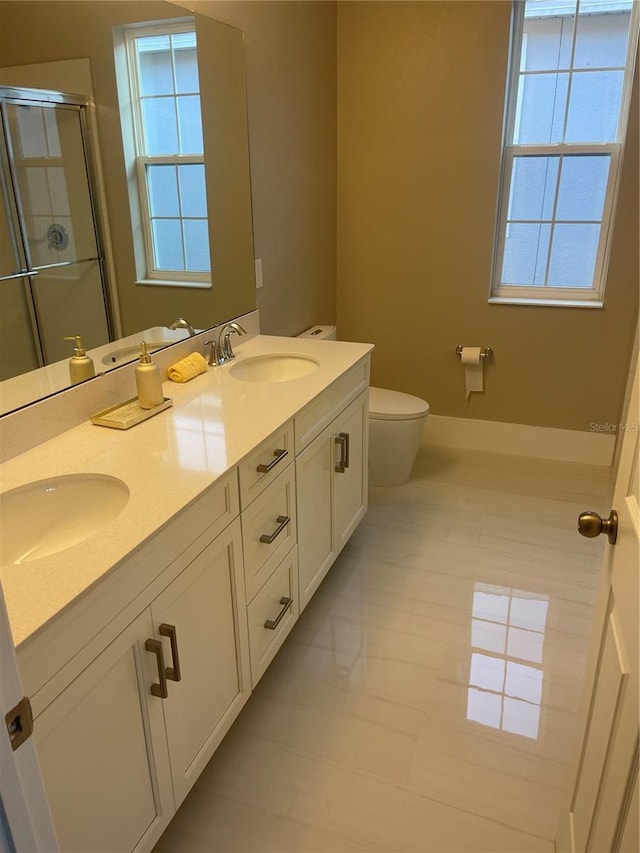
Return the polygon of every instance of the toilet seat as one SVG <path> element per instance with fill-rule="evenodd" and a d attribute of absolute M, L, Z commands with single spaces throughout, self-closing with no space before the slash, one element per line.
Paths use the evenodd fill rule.
<path fill-rule="evenodd" d="M 376 420 L 408 420 L 427 417 L 430 409 L 429 404 L 425 401 L 417 397 L 401 392 L 373 387 L 369 387 L 369 418 Z"/>

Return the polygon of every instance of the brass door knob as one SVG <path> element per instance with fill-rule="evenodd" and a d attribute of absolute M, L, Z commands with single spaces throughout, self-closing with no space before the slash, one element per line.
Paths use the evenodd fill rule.
<path fill-rule="evenodd" d="M 611 510 L 610 515 L 608 519 L 602 519 L 598 513 L 591 511 L 581 513 L 578 519 L 578 530 L 580 534 L 588 538 L 594 538 L 603 533 L 607 534 L 609 543 L 612 545 L 616 542 L 618 526 L 618 515 L 615 510 Z"/>

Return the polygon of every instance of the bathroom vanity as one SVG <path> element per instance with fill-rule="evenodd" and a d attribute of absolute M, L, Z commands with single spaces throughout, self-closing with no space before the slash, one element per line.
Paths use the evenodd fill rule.
<path fill-rule="evenodd" d="M 174 406 L 126 433 L 83 424 L 2 465 L 3 492 L 50 476 L 96 474 L 120 479 L 129 488 L 129 499 L 121 514 L 87 539 L 48 557 L 2 567 L 2 579 L 24 687 L 34 709 L 34 738 L 62 851 L 146 851 L 152 848 L 221 741 L 367 508 L 367 397 L 370 345 L 258 336 L 238 347 L 238 358 L 181 386 L 165 383 L 165 394 L 174 398 Z"/>

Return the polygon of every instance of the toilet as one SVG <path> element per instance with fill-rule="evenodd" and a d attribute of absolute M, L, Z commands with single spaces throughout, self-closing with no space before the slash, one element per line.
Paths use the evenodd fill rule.
<path fill-rule="evenodd" d="M 425 422 L 430 410 L 429 404 L 420 398 L 401 392 L 373 387 L 369 388 L 369 484 L 375 486 L 390 486 L 401 485 L 409 480 L 425 427 Z M 314 326 L 302 333 L 299 337 L 309 337 L 327 340 L 336 340 L 336 326 Z"/>

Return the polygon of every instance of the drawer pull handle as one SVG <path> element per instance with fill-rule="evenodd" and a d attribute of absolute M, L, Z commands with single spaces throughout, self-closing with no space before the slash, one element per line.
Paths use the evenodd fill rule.
<path fill-rule="evenodd" d="M 335 441 L 340 447 L 340 458 L 335 467 L 335 471 L 338 473 L 345 473 L 350 466 L 350 434 L 342 432 L 335 437 Z"/>
<path fill-rule="evenodd" d="M 166 679 L 177 682 L 181 681 L 181 673 L 178 650 L 177 635 L 175 626 L 163 622 L 159 627 L 159 634 L 170 639 L 170 642 L 173 666 L 165 668 Z"/>
<path fill-rule="evenodd" d="M 264 623 L 264 627 L 269 630 L 275 630 L 285 615 L 287 611 L 291 606 L 293 602 L 292 598 L 283 596 L 280 600 L 282 608 L 275 620 L 268 620 Z"/>
<path fill-rule="evenodd" d="M 151 684 L 151 694 L 156 697 L 163 699 L 168 698 L 168 693 L 164 662 L 163 649 L 161 641 L 156 639 L 147 639 L 145 643 L 145 650 L 155 654 L 158 672 L 159 682 Z"/>
<path fill-rule="evenodd" d="M 286 516 L 278 516 L 276 520 L 278 522 L 278 526 L 272 534 L 262 534 L 260 537 L 260 542 L 266 544 L 271 544 L 290 522 L 290 517 Z"/>
<path fill-rule="evenodd" d="M 274 452 L 274 459 L 268 464 L 261 463 L 256 467 L 257 472 L 262 473 L 268 473 L 283 459 L 288 455 L 288 451 L 285 449 L 276 449 Z"/>

